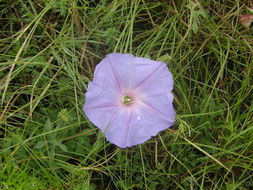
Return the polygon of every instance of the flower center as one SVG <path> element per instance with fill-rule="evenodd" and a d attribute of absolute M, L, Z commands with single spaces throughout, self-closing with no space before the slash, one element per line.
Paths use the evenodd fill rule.
<path fill-rule="evenodd" d="M 124 105 L 128 105 L 127 106 L 132 104 L 133 102 L 133 97 L 132 97 L 128 95 L 124 95 L 123 97 L 122 95 L 121 101 Z"/>

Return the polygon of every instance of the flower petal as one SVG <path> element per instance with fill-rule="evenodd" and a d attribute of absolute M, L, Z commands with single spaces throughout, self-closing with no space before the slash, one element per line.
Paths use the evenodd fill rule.
<path fill-rule="evenodd" d="M 133 77 L 134 60 L 134 56 L 130 54 L 111 53 L 107 55 L 106 59 L 108 59 L 110 63 L 112 68 L 114 68 L 114 69 L 117 74 L 118 78 L 120 81 L 123 90 L 124 89 L 129 88 L 131 80 Z"/>
<path fill-rule="evenodd" d="M 144 84 L 149 82 L 153 75 L 156 75 L 156 73 L 164 64 L 161 62 L 151 60 L 144 58 L 134 57 L 133 61 L 132 62 L 133 67 L 132 72 L 131 78 L 129 80 L 129 85 L 131 89 L 135 89 L 143 85 Z"/>
<path fill-rule="evenodd" d="M 146 134 L 145 134 L 138 132 L 137 133 L 138 136 L 149 135 L 149 136 L 153 136 L 157 135 L 157 133 L 170 127 L 171 127 L 175 120 L 175 115 L 171 116 L 161 115 L 161 113 L 159 113 L 153 110 L 148 107 L 144 106 L 140 106 L 136 111 L 138 113 L 140 120 L 138 121 L 142 121 L 142 122 L 145 127 Z"/>
<path fill-rule="evenodd" d="M 139 105 L 131 109 L 122 109 L 118 112 L 112 117 L 107 129 L 105 131 L 105 135 L 108 141 L 122 148 L 130 147 L 138 144 L 142 144 L 153 136 L 157 135 L 157 133 L 170 127 L 174 122 L 175 118 L 175 114 L 171 113 L 170 117 L 165 115 L 159 116 L 156 111 L 151 110 L 148 106 Z"/>
<path fill-rule="evenodd" d="M 88 90 L 85 95 L 86 97 L 86 103 L 83 108 L 83 109 L 85 113 L 93 124 L 94 124 L 102 130 L 104 130 L 107 124 L 108 124 L 108 119 L 106 118 L 111 118 L 114 113 L 119 109 L 119 104 L 117 104 L 117 95 L 113 92 L 100 86 L 93 82 L 90 82 L 88 86 Z"/>
<path fill-rule="evenodd" d="M 99 85 L 112 90 L 116 92 L 121 92 L 123 87 L 123 83 L 124 77 L 122 80 L 122 73 L 120 72 L 118 67 L 127 68 L 126 66 L 122 65 L 122 63 L 127 63 L 122 61 L 120 58 L 120 56 L 113 56 L 110 54 L 98 64 L 95 69 L 94 77 L 93 82 L 94 82 Z M 117 59 L 115 57 L 117 57 L 118 62 L 117 63 L 114 59 Z M 113 59 L 111 57 L 115 58 Z"/>
<path fill-rule="evenodd" d="M 166 93 L 158 94 L 150 96 L 142 97 L 142 103 L 144 107 L 152 112 L 156 115 L 156 117 L 164 118 L 166 120 L 171 123 L 174 123 L 176 114 L 173 107 L 173 97 L 172 93 L 168 92 Z"/>
<path fill-rule="evenodd" d="M 108 141 L 122 148 L 130 147 L 135 145 L 143 143 L 147 140 L 151 138 L 151 137 L 147 132 L 143 133 L 141 132 L 146 129 L 145 128 L 144 122 L 137 119 L 138 116 L 137 113 L 130 109 L 123 109 L 117 113 L 113 118 L 108 126 L 108 130 L 105 130 L 105 135 Z"/>
<path fill-rule="evenodd" d="M 109 105 L 119 105 L 117 101 L 119 99 L 117 94 L 116 93 L 109 89 L 104 88 L 104 87 L 97 84 L 93 82 L 90 82 L 88 85 L 88 89 L 85 95 L 86 97 L 86 102 L 85 107 L 88 108 L 95 107 L 99 107 Z"/>
<path fill-rule="evenodd" d="M 160 65 L 155 67 L 157 68 L 152 68 L 153 66 L 154 65 L 148 67 L 154 71 L 150 73 L 146 71 L 145 76 L 144 74 L 142 75 L 146 77 L 136 86 L 135 90 L 139 91 L 141 93 L 146 95 L 150 95 L 157 94 L 165 92 L 170 92 L 173 88 L 173 79 L 172 75 L 169 71 L 167 67 L 164 63 L 160 62 L 157 63 L 153 64 L 155 65 L 159 65 L 158 64 Z M 142 68 L 142 65 L 137 65 L 135 69 L 136 74 L 141 72 L 141 70 L 148 70 L 144 68 Z"/>
<path fill-rule="evenodd" d="M 132 115 L 132 111 L 128 109 L 121 109 L 111 118 L 110 122 L 105 131 L 105 135 L 107 139 L 107 140 L 121 148 L 126 148 L 127 146 L 127 140 L 131 122 Z"/>
<path fill-rule="evenodd" d="M 105 131 L 110 122 L 111 118 L 116 114 L 119 109 L 117 106 L 106 106 L 108 107 L 98 108 L 90 109 L 86 109 L 84 108 L 86 114 L 90 121 L 96 126 L 103 132 Z"/>

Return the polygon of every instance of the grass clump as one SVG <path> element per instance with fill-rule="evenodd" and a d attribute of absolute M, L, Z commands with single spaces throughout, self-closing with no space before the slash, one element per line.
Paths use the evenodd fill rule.
<path fill-rule="evenodd" d="M 152 1 L 148 0 L 120 1 L 49 0 L 39 1 L 11 1 L 3 0 L 0 5 L 0 22 L 2 26 L 0 33 L 0 168 L 0 189 L 7 189 L 134 189 L 253 189 L 252 151 L 253 125 L 253 86 L 252 31 L 245 29 L 238 24 L 238 15 L 247 13 L 248 1 Z M 142 145 L 126 149 L 120 149 L 106 142 L 101 132 L 92 125 L 83 113 L 84 95 L 96 65 L 109 52 L 129 53 L 166 62 L 174 76 L 175 84 L 174 92 L 177 121 L 171 130 L 166 130 Z"/>

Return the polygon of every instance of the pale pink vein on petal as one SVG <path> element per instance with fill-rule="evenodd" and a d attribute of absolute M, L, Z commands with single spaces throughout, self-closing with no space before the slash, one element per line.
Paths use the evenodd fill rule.
<path fill-rule="evenodd" d="M 97 86 L 105 90 L 109 90 L 110 91 L 114 94 L 116 94 L 116 92 L 115 92 L 111 89 L 110 88 L 106 88 L 103 86 L 93 81 L 92 84 Z"/>
<path fill-rule="evenodd" d="M 127 142 L 129 134 L 129 129 L 131 121 L 132 115 L 132 110 L 131 110 L 129 115 L 128 118 L 127 126 L 125 127 L 127 127 L 126 136 L 125 134 L 124 144 L 127 145 Z"/>
<path fill-rule="evenodd" d="M 120 91 L 122 91 L 122 87 L 121 84 L 122 84 L 119 76 L 117 72 L 113 66 L 111 61 L 110 56 L 108 56 L 109 62 L 109 64 L 111 68 L 116 81 Z"/>
<path fill-rule="evenodd" d="M 115 104 L 111 103 L 113 104 L 108 103 L 110 104 L 106 104 L 96 105 L 98 106 L 85 107 L 85 109 L 94 109 L 107 108 L 119 106 L 120 105 Z"/>
<path fill-rule="evenodd" d="M 160 64 L 153 72 L 148 75 L 146 79 L 145 79 L 138 85 L 137 86 L 135 89 L 135 90 L 142 87 L 144 85 L 145 85 L 146 82 L 150 80 L 149 79 L 153 76 L 151 75 L 154 75 L 156 71 L 160 69 L 163 65 L 164 64 Z"/>
<path fill-rule="evenodd" d="M 139 104 L 141 104 L 154 113 L 158 114 L 160 117 L 167 121 L 171 122 L 168 116 L 167 116 L 163 113 L 158 110 L 149 104 L 143 101 Z"/>

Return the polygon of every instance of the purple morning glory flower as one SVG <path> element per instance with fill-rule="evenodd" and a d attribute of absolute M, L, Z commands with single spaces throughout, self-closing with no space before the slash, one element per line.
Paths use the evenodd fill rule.
<path fill-rule="evenodd" d="M 173 95 L 171 92 L 173 88 L 173 78 L 167 67 L 163 62 L 155 61 L 146 58 L 134 57 L 133 55 L 129 54 L 112 53 L 107 55 L 96 67 L 93 81 L 88 84 L 88 89 L 85 95 L 86 97 L 86 102 L 83 109 L 85 113 L 92 123 L 98 127 L 105 135 L 108 141 L 122 148 L 129 147 L 143 143 L 159 132 L 168 128 L 174 123 L 176 114 L 173 108 Z"/>

